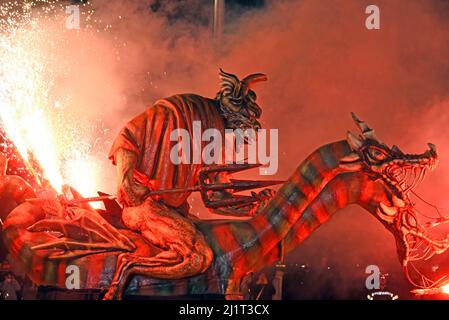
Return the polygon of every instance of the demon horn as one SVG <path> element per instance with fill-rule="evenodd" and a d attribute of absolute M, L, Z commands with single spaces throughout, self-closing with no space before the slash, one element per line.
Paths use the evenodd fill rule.
<path fill-rule="evenodd" d="M 364 138 L 368 138 L 377 141 L 379 141 L 373 129 L 372 129 L 363 121 L 358 118 L 355 114 L 356 113 L 351 112 L 351 115 L 356 124 L 359 128 L 361 131 Z"/>
<path fill-rule="evenodd" d="M 225 72 L 220 68 L 219 76 L 221 80 L 221 84 L 220 84 L 223 95 L 230 95 L 235 98 L 239 98 L 241 94 L 241 83 L 237 76 L 233 74 Z"/>
<path fill-rule="evenodd" d="M 246 77 L 242 80 L 242 89 L 243 95 L 246 95 L 251 87 L 252 87 L 252 85 L 258 82 L 267 81 L 268 79 L 266 75 L 261 73 L 254 73 L 256 74 L 252 74 Z"/>

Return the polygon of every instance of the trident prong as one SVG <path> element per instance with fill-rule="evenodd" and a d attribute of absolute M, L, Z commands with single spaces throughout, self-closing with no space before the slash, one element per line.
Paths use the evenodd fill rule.
<path fill-rule="evenodd" d="M 203 201 L 206 207 L 213 209 L 225 207 L 250 205 L 251 204 L 262 200 L 257 195 L 253 194 L 250 196 L 239 195 L 228 199 L 212 200 L 209 196 L 209 191 L 218 191 L 227 190 L 240 191 L 256 189 L 276 185 L 285 183 L 285 181 L 276 180 L 268 181 L 246 180 L 241 180 L 231 179 L 229 183 L 221 183 L 219 184 L 207 183 L 209 173 L 221 173 L 219 172 L 233 173 L 255 168 L 260 167 L 262 164 L 230 164 L 226 165 L 214 165 L 205 167 L 200 170 L 199 179 L 199 189 Z"/>

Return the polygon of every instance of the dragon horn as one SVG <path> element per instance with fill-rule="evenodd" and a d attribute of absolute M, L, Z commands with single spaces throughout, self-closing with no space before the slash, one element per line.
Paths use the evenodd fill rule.
<path fill-rule="evenodd" d="M 365 122 L 361 120 L 356 116 L 354 112 L 351 112 L 351 115 L 356 124 L 359 128 L 361 131 L 364 138 L 368 138 L 372 140 L 379 141 L 373 129 L 370 128 Z"/>

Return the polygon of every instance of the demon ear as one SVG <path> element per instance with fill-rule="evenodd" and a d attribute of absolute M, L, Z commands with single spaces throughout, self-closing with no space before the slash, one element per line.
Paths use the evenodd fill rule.
<path fill-rule="evenodd" d="M 356 151 L 360 149 L 361 148 L 363 144 L 363 140 L 353 134 L 349 131 L 347 133 L 347 141 L 352 150 Z"/>
<path fill-rule="evenodd" d="M 364 138 L 366 138 L 380 142 L 375 133 L 373 129 L 372 129 L 363 121 L 358 118 L 355 114 L 356 113 L 351 112 L 351 115 L 356 124 L 361 131 Z"/>

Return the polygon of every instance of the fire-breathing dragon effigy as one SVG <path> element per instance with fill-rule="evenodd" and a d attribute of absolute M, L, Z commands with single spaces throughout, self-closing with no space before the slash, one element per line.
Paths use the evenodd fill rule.
<path fill-rule="evenodd" d="M 429 149 L 421 154 L 405 154 L 396 146 L 390 148 L 379 140 L 372 129 L 353 114 L 353 118 L 361 132 L 360 136 L 347 132 L 347 139 L 321 146 L 303 161 L 263 210 L 253 217 L 244 221 L 196 221 L 194 225 L 212 250 L 213 259 L 209 267 L 200 274 L 178 279 L 168 273 L 164 277 L 164 270 L 182 262 L 174 261 L 167 265 L 163 255 L 156 259 L 150 259 L 161 253 L 161 249 L 147 241 L 141 234 L 120 226 L 114 226 L 95 210 L 83 203 L 73 206 L 64 206 L 59 200 L 26 201 L 36 196 L 34 191 L 22 178 L 6 175 L 6 160 L 2 156 L 0 175 L 0 199 L 2 206 L 2 237 L 12 257 L 22 265 L 31 279 L 38 284 L 64 287 L 66 279 L 66 266 L 75 264 L 81 271 L 81 288 L 98 288 L 109 289 L 106 297 L 110 299 L 121 298 L 124 292 L 132 293 L 139 289 L 151 295 L 222 294 L 230 298 L 239 296 L 240 281 L 246 274 L 277 262 L 284 253 L 288 254 L 298 246 L 337 211 L 351 204 L 358 204 L 375 217 L 395 237 L 398 256 L 405 270 L 414 262 L 444 252 L 449 246 L 449 239 L 435 240 L 427 233 L 424 225 L 419 221 L 409 194 L 426 173 L 436 167 L 438 158 L 435 146 L 429 143 Z M 138 278 L 148 270 L 156 270 L 153 278 Z M 426 288 L 421 279 L 411 279 L 420 288 Z M 80 196 L 72 189 L 75 198 Z"/>

